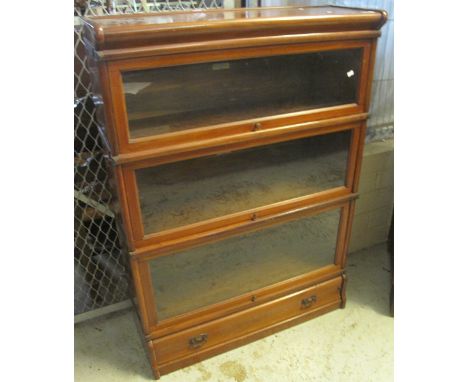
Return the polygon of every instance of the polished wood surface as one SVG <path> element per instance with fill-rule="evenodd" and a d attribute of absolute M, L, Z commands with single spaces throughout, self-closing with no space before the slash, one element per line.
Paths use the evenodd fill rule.
<path fill-rule="evenodd" d="M 136 175 L 136 171 L 147 166 L 165 163 L 170 159 L 170 163 L 177 163 L 172 156 L 169 158 L 165 156 L 161 158 L 155 157 L 153 159 L 140 162 L 133 162 L 127 166 L 122 166 L 122 170 L 119 174 L 124 188 L 124 193 L 128 196 L 125 200 L 128 206 L 123 212 L 129 214 L 124 217 L 133 233 L 129 242 L 129 248 L 134 249 L 144 247 L 182 236 L 237 223 L 247 222 L 251 220 L 251 216 L 254 212 L 259 217 L 263 217 L 280 212 L 313 204 L 325 199 L 331 199 L 338 196 L 349 194 L 354 182 L 355 163 L 357 159 L 358 137 L 356 133 L 361 125 L 339 125 L 315 129 L 311 131 L 288 132 L 286 136 L 289 140 L 294 138 L 309 137 L 314 137 L 318 134 L 330 133 L 345 131 L 353 128 L 352 138 L 350 144 L 344 187 L 329 188 L 323 191 L 309 188 L 309 195 L 306 195 L 288 199 L 286 195 L 277 203 L 268 204 L 267 199 L 261 200 L 255 208 L 242 211 L 242 204 L 230 206 L 232 214 L 192 223 L 188 222 L 181 227 L 166 229 L 162 231 L 145 234 L 141 212 L 140 197 Z M 214 154 L 218 155 L 224 153 L 228 149 L 232 151 L 230 146 L 218 148 L 214 146 L 207 146 L 204 152 L 188 153 L 182 157 L 183 151 L 175 154 L 179 161 L 185 158 L 199 157 L 203 155 Z M 250 141 L 240 144 L 239 148 L 246 147 L 256 147 L 255 143 L 263 145 L 275 142 L 283 137 L 275 135 L 269 139 Z M 314 172 L 309 169 L 305 169 L 307 176 L 312 176 Z M 335 162 L 334 166 L 341 167 Z M 271 185 L 273 180 L 268 180 Z M 270 197 L 270 203 L 274 201 Z"/>
<path fill-rule="evenodd" d="M 142 222 L 145 234 L 150 234 L 275 203 L 320 192 L 345 185 L 350 144 L 351 132 L 347 130 L 342 132 L 280 143 L 227 153 L 208 156 L 151 167 L 137 169 L 135 173 L 137 183 Z"/>
<path fill-rule="evenodd" d="M 167 335 L 173 334 L 200 324 L 207 323 L 219 318 L 226 317 L 231 315 L 262 304 L 270 301 L 274 301 L 286 295 L 297 292 L 318 284 L 329 280 L 333 278 L 342 276 L 343 271 L 340 267 L 333 265 L 328 265 L 315 271 L 309 272 L 285 281 L 276 283 L 267 287 L 258 289 L 253 292 L 246 293 L 224 301 L 217 303 L 176 316 L 159 321 L 155 320 L 145 338 L 149 340 L 163 337 Z"/>
<path fill-rule="evenodd" d="M 295 6 L 225 9 L 221 8 L 215 9 L 191 10 L 187 11 L 176 11 L 161 13 L 125 14 L 114 16 L 97 16 L 92 18 L 95 24 L 103 28 L 112 28 L 120 31 L 122 25 L 137 25 L 141 26 L 156 27 L 169 24 L 173 26 L 176 23 L 201 23 L 217 21 L 221 21 L 238 20 L 248 22 L 260 22 L 266 19 L 272 19 L 276 22 L 282 18 L 292 18 L 309 19 L 313 20 L 327 18 L 322 23 L 330 23 L 338 17 L 345 16 L 379 15 L 381 11 L 332 6 Z M 337 28 L 343 27 L 342 23 L 338 24 Z"/>
<path fill-rule="evenodd" d="M 221 124 L 237 120 L 246 120 L 270 115 L 283 114 L 353 103 L 357 102 L 359 80 L 363 49 L 349 49 L 224 61 L 164 67 L 154 69 L 127 71 L 122 73 L 130 139 L 137 139 L 157 135 L 177 132 L 204 126 Z M 229 97 L 223 96 L 229 91 Z"/>
<path fill-rule="evenodd" d="M 340 308 L 341 302 L 337 301 L 311 310 L 304 311 L 299 314 L 268 326 L 264 326 L 257 330 L 252 332 L 248 332 L 209 348 L 201 349 L 195 354 L 189 354 L 185 357 L 160 365 L 156 357 L 152 360 L 152 366 L 158 370 L 162 374 L 166 374 L 179 369 L 186 367 L 203 360 L 257 340 L 273 334 L 316 317 Z"/>
<path fill-rule="evenodd" d="M 98 109 L 97 119 L 113 170 L 118 215 L 129 251 L 139 319 L 155 378 L 164 374 L 340 307 L 346 304 L 346 262 L 356 201 L 370 99 L 377 36 L 387 16 L 384 11 L 327 6 L 190 11 L 97 17 L 85 19 L 85 39 Z M 339 135 L 347 139 L 334 141 Z"/>
<path fill-rule="evenodd" d="M 223 39 L 208 41 L 185 42 L 162 45 L 153 45 L 120 49 L 113 49 L 94 52 L 96 58 L 102 61 L 107 61 L 131 59 L 170 55 L 174 55 L 180 53 L 198 53 L 223 50 L 225 51 L 232 50 L 239 48 L 250 48 L 266 46 L 285 46 L 293 44 L 300 44 L 321 42 L 354 41 L 377 38 L 381 34 L 379 30 L 361 30 L 359 31 L 333 32 L 326 32 L 310 33 L 295 35 L 284 35 L 261 37 L 241 38 L 221 40 Z"/>
<path fill-rule="evenodd" d="M 222 241 L 156 258 L 150 262 L 151 275 L 157 312 L 159 320 L 172 317 L 214 304 L 303 274 L 308 273 L 334 263 L 341 209 L 336 209 L 310 217 L 304 218 L 251 233 L 233 237 Z"/>
<path fill-rule="evenodd" d="M 288 319 L 341 301 L 340 291 L 342 286 L 342 279 L 339 277 L 267 303 L 240 312 L 203 325 L 196 326 L 187 330 L 159 339 L 154 340 L 156 357 L 162 365 L 170 361 L 174 361 L 178 359 L 196 355 L 200 352 L 223 343 L 227 342 L 240 336 L 247 335 Z M 198 336 L 206 334 L 205 339 L 201 337 L 199 342 L 194 344 Z"/>
<path fill-rule="evenodd" d="M 143 258 L 151 258 L 165 252 L 169 249 L 178 249 L 227 237 L 233 234 L 245 232 L 270 226 L 278 222 L 284 222 L 316 212 L 331 208 L 357 198 L 358 194 L 349 192 L 346 188 L 338 188 L 313 195 L 312 197 L 298 198 L 290 201 L 277 203 L 266 207 L 231 215 L 224 217 L 190 225 L 174 230 L 169 230 L 141 242 L 145 245 L 138 246 L 131 253 Z"/>
<path fill-rule="evenodd" d="M 318 121 L 365 112 L 364 106 L 366 81 L 369 67 L 369 57 L 371 45 L 367 40 L 325 43 L 295 44 L 274 47 L 267 45 L 263 47 L 250 48 L 246 47 L 232 50 L 224 50 L 199 53 L 187 53 L 156 58 L 144 58 L 99 64 L 108 67 L 110 78 L 109 89 L 116 115 L 121 117 L 106 122 L 115 134 L 117 146 L 113 152 L 123 154 L 130 153 L 137 155 L 143 151 L 156 147 L 167 147 L 209 139 L 227 137 L 238 134 L 259 132 L 271 130 L 289 125 Z M 187 128 L 177 131 L 167 131 L 162 133 L 136 138 L 131 137 L 124 85 L 122 79 L 123 73 L 127 72 L 142 71 L 157 68 L 177 67 L 185 65 L 193 65 L 208 62 L 215 63 L 259 57 L 266 57 L 288 55 L 296 55 L 317 52 L 325 52 L 341 50 L 357 50 L 362 51 L 362 62 L 357 68 L 354 64 L 341 71 L 341 75 L 347 77 L 347 73 L 354 73 L 353 67 L 360 76 L 357 85 L 355 102 L 348 103 L 343 99 L 343 104 L 334 106 L 324 105 L 320 108 L 309 105 L 305 105 L 303 110 L 281 114 L 281 110 L 274 110 L 271 115 L 258 114 L 254 119 L 242 119 L 243 115 L 230 115 L 234 119 L 229 122 L 220 124 L 212 124 L 213 120 L 208 119 L 205 125 L 194 128 Z M 267 82 L 277 82 L 278 75 Z M 218 113 L 222 114 L 228 111 L 223 108 Z"/>
<path fill-rule="evenodd" d="M 388 17 L 384 11 L 378 11 L 331 6 L 307 7 L 281 7 L 245 9 L 185 11 L 160 14 L 108 16 L 87 18 L 87 28 L 85 36 L 98 50 L 123 48 L 150 45 L 205 40 L 211 40 L 221 35 L 232 38 L 294 34 L 334 31 L 373 30 L 378 30 Z"/>
<path fill-rule="evenodd" d="M 288 125 L 286 121 L 282 124 L 270 126 L 268 122 L 260 122 L 260 129 L 254 129 L 255 123 L 249 123 L 245 126 L 237 126 L 243 130 L 239 134 L 236 126 L 233 130 L 223 131 L 207 128 L 207 138 L 205 138 L 205 128 L 196 129 L 196 134 L 192 135 L 187 132 L 181 140 L 188 140 L 188 142 L 175 143 L 164 141 L 153 142 L 146 151 L 146 145 L 136 152 L 117 155 L 112 158 L 116 164 L 124 164 L 129 168 L 147 167 L 153 165 L 166 163 L 207 155 L 275 143 L 287 140 L 319 135 L 345 130 L 358 126 L 357 122 L 367 120 L 368 114 L 356 112 L 350 115 L 334 118 L 324 118 L 307 122 Z M 341 113 L 341 108 L 333 109 Z M 292 118 L 297 116 L 289 116 L 287 121 Z"/>

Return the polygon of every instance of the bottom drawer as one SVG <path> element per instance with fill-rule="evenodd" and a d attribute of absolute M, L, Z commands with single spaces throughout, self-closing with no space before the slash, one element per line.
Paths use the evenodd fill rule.
<path fill-rule="evenodd" d="M 162 366 L 164 370 L 160 370 L 164 373 L 189 364 L 217 353 L 209 350 L 223 347 L 222 351 L 234 346 L 223 346 L 238 339 L 249 337 L 249 335 L 265 331 L 279 323 L 290 320 L 295 317 L 309 316 L 316 311 L 320 314 L 321 310 L 328 311 L 326 307 L 337 308 L 341 302 L 342 277 L 338 277 L 333 279 L 255 307 L 170 335 L 152 341 L 152 345 L 158 370 Z M 165 364 L 176 364 L 180 364 L 165 368 Z M 177 362 L 184 359 L 190 362 Z"/>

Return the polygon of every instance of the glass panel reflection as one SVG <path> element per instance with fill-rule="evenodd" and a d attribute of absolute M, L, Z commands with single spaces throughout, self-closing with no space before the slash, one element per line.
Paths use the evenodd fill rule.
<path fill-rule="evenodd" d="M 323 267 L 334 263 L 340 213 L 339 209 L 326 212 L 313 216 L 275 226 L 259 231 L 234 237 L 218 242 L 157 258 L 149 262 L 159 320 L 167 318 L 216 303 Z"/>
<path fill-rule="evenodd" d="M 356 102 L 362 55 L 362 48 L 301 54 L 234 60 L 223 62 L 196 64 L 126 72 L 122 73 L 129 127 L 131 138 L 138 138 L 216 124 L 243 120 Z"/>
<path fill-rule="evenodd" d="M 177 227 L 306 195 L 345 185 L 351 131 L 347 130 L 342 132 L 290 141 L 217 155 L 199 158 L 136 170 L 136 176 L 139 193 L 141 212 L 145 235 Z"/>

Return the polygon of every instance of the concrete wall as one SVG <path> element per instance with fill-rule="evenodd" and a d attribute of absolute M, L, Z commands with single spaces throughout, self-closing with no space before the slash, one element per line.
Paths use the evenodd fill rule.
<path fill-rule="evenodd" d="M 357 202 L 356 207 L 349 250 L 350 253 L 386 241 L 390 227 L 393 205 L 393 139 L 381 142 L 373 142 L 366 145 L 363 158 L 359 189 L 360 197 Z"/>

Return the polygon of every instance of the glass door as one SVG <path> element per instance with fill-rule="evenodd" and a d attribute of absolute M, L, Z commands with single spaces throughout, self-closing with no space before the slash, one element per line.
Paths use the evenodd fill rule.
<path fill-rule="evenodd" d="M 130 139 L 135 139 L 184 131 L 200 127 L 309 110 L 344 104 L 357 103 L 363 52 L 362 48 L 346 49 L 252 58 L 164 67 L 154 69 L 122 71 L 122 79 Z"/>
<path fill-rule="evenodd" d="M 342 208 L 338 208 L 311 216 L 277 225 L 258 231 L 235 236 L 223 240 L 149 260 L 149 265 L 158 319 L 163 320 L 204 307 L 293 278 L 335 263 L 335 255 Z"/>
<path fill-rule="evenodd" d="M 289 141 L 274 144 L 165 164 L 153 167 L 141 168 L 135 170 L 140 210 L 140 219 L 145 235 L 149 235 L 166 230 L 225 216 L 231 214 L 321 192 L 345 185 L 348 166 L 348 156 L 352 134 L 352 129 L 339 132 Z"/>

